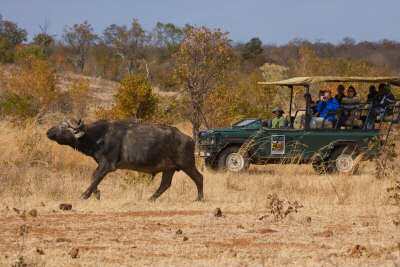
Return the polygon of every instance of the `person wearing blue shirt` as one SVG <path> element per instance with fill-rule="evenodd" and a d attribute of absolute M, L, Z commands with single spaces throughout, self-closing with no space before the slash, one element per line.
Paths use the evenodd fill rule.
<path fill-rule="evenodd" d="M 321 98 L 321 100 L 318 105 L 317 108 L 319 112 L 319 117 L 313 117 L 310 124 L 310 128 L 315 128 L 319 125 L 321 125 L 325 118 L 325 125 L 332 125 L 334 121 L 335 117 L 334 113 L 338 110 L 339 106 L 339 105 L 338 101 L 334 98 L 332 98 L 331 91 L 327 90 Z M 325 116 L 326 114 L 326 119 Z"/>

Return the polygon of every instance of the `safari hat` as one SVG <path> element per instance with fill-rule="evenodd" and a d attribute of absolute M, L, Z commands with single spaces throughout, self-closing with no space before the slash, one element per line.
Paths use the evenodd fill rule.
<path fill-rule="evenodd" d="M 284 113 L 284 109 L 283 111 L 282 107 L 278 106 L 276 107 L 272 110 L 272 113 L 274 113 L 278 111 L 282 112 L 283 113 Z"/>

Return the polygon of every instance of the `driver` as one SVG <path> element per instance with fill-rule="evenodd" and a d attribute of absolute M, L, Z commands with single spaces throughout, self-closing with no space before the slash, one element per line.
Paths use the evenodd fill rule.
<path fill-rule="evenodd" d="M 275 114 L 275 118 L 272 121 L 272 127 L 270 128 L 283 128 L 287 126 L 288 124 L 287 118 L 283 117 L 284 112 L 282 108 L 279 105 L 272 110 L 273 115 L 274 114 Z"/>

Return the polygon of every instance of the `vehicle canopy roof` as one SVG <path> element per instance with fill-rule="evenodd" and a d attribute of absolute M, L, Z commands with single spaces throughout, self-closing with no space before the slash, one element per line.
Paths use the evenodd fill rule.
<path fill-rule="evenodd" d="M 296 77 L 284 80 L 272 82 L 259 82 L 258 84 L 265 85 L 269 85 L 292 86 L 307 86 L 314 83 L 327 82 L 352 82 L 373 83 L 388 83 L 396 86 L 400 86 L 400 77 L 394 77 L 396 76 L 388 77 L 356 77 L 351 76 L 347 77 L 341 76 L 312 76 L 310 77 Z"/>

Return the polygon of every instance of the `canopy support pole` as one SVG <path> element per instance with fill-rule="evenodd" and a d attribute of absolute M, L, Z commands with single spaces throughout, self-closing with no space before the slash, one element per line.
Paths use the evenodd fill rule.
<path fill-rule="evenodd" d="M 292 109 L 293 93 L 293 85 L 292 85 L 287 86 L 290 88 L 290 98 L 289 113 L 289 123 L 290 127 L 293 127 L 293 122 L 291 114 L 292 113 Z"/>
<path fill-rule="evenodd" d="M 305 130 L 309 130 L 309 125 L 311 120 L 311 116 L 313 116 L 307 111 L 309 111 L 310 105 L 309 101 L 306 101 L 306 105 L 305 118 L 305 123 L 304 128 Z M 310 94 L 309 93 L 309 85 L 305 85 L 304 87 L 306 88 L 306 95 Z"/>

